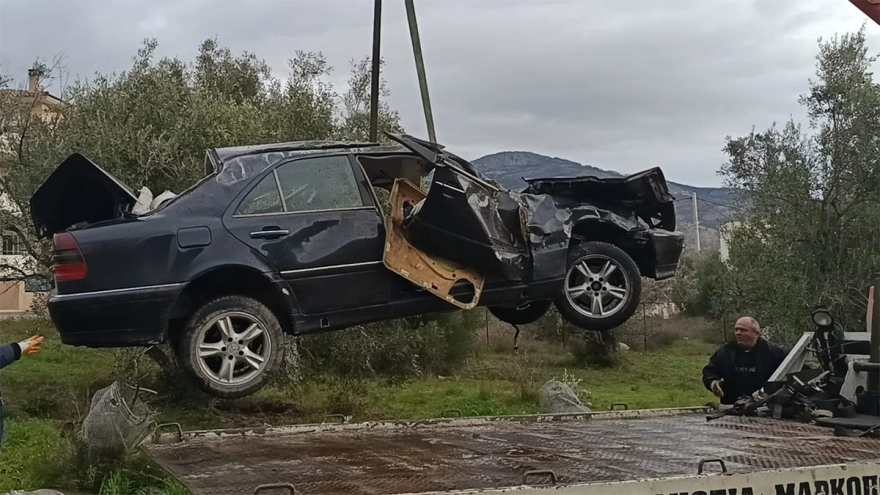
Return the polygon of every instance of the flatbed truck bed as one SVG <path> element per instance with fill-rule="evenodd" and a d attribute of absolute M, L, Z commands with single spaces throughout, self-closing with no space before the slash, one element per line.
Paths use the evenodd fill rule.
<path fill-rule="evenodd" d="M 143 445 L 148 455 L 197 495 L 215 495 L 264 493 L 337 494 L 515 493 L 520 494 L 647 494 L 738 494 L 875 494 L 880 473 L 880 439 L 864 437 L 835 437 L 831 428 L 766 418 L 727 416 L 707 422 L 710 407 L 648 410 L 623 410 L 595 413 L 440 419 L 406 422 L 327 423 L 270 428 L 185 432 L 163 428 Z"/>

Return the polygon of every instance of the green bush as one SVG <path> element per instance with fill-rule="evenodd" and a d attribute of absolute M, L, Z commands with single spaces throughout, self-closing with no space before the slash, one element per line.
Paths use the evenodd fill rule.
<path fill-rule="evenodd" d="M 588 368 L 595 368 L 600 369 L 617 367 L 621 362 L 620 353 L 617 347 L 617 339 L 615 338 L 614 331 L 605 331 L 601 332 L 591 331 L 584 331 L 581 338 L 573 339 L 569 348 L 577 363 Z"/>
<path fill-rule="evenodd" d="M 476 330 L 483 325 L 483 312 L 465 311 L 455 311 L 438 315 L 411 317 L 356 327 L 340 331 L 304 337 L 299 344 L 306 373 L 320 374 L 324 373 L 358 379 L 378 376 L 397 379 L 419 376 L 431 373 L 452 374 L 476 348 Z"/>

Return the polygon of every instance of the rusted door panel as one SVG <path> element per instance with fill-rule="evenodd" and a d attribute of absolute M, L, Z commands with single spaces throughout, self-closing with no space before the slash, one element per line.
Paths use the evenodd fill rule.
<path fill-rule="evenodd" d="M 426 196 L 417 186 L 404 179 L 396 179 L 391 194 L 391 212 L 386 217 L 386 240 L 383 261 L 388 269 L 455 306 L 465 309 L 472 309 L 478 305 L 484 282 L 484 276 L 469 268 L 444 260 L 431 257 L 412 246 L 406 238 L 404 231 L 406 212 L 410 209 L 416 210 Z M 460 288 L 461 297 L 452 290 Z"/>

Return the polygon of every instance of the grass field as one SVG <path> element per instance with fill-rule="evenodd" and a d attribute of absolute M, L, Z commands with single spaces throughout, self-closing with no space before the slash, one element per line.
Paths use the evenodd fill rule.
<path fill-rule="evenodd" d="M 594 410 L 608 409 L 612 403 L 627 403 L 630 408 L 700 406 L 715 399 L 700 385 L 699 372 L 716 346 L 702 338 L 667 339 L 663 346 L 652 352 L 624 351 L 619 365 L 612 369 L 582 369 L 564 349 L 524 338 L 518 351 L 498 345 L 474 354 L 455 376 L 429 376 L 393 384 L 379 379 L 353 383 L 311 376 L 298 386 L 274 385 L 248 398 L 236 401 L 216 401 L 199 394 L 173 401 L 160 396 L 150 404 L 159 412 L 158 422 L 179 421 L 185 429 L 271 424 L 276 425 L 319 421 L 327 413 L 353 414 L 353 421 L 376 419 L 421 419 L 439 416 L 446 409 L 460 409 L 463 415 L 497 415 L 541 412 L 537 391 L 548 379 L 556 377 L 585 390 Z M 15 342 L 38 332 L 48 337 L 42 351 L 0 371 L 0 382 L 6 415 L 6 437 L 0 459 L 0 492 L 46 488 L 91 490 L 106 495 L 145 493 L 186 493 L 136 454 L 109 472 L 83 472 L 73 467 L 71 437 L 85 416 L 92 393 L 114 381 L 116 360 L 111 352 L 61 346 L 50 324 L 40 320 L 0 321 L 0 343 Z M 153 363 L 138 372 L 147 375 L 157 373 Z"/>

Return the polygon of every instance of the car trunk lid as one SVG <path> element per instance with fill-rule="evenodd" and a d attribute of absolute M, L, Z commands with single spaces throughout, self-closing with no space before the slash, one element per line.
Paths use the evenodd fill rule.
<path fill-rule="evenodd" d="M 64 160 L 43 183 L 30 199 L 31 216 L 37 236 L 41 238 L 48 238 L 73 226 L 80 224 L 88 224 L 117 219 L 131 212 L 132 207 L 137 203 L 137 198 L 131 189 L 83 155 L 75 153 Z"/>

